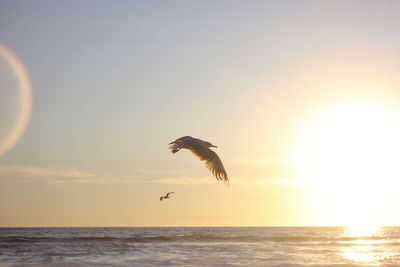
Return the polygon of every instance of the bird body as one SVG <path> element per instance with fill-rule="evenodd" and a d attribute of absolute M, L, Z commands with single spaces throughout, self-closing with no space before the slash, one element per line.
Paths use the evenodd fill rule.
<path fill-rule="evenodd" d="M 175 192 L 168 192 L 165 196 L 161 196 L 160 199 L 161 202 L 163 199 L 168 199 L 171 197 L 169 195 Z"/>
<path fill-rule="evenodd" d="M 229 179 L 221 160 L 217 154 L 212 150 L 211 151 L 210 147 L 217 147 L 209 142 L 196 138 L 189 136 L 184 136 L 170 143 L 169 146 L 173 154 L 177 152 L 181 149 L 187 149 L 194 153 L 194 154 L 198 156 L 201 161 L 205 161 L 206 167 L 210 170 L 217 180 L 221 180 L 225 182 L 225 183 L 229 183 Z"/>

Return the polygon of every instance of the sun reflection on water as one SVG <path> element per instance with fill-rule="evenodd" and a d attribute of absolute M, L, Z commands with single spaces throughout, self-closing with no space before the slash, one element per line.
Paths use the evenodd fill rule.
<path fill-rule="evenodd" d="M 379 236 L 382 231 L 382 227 L 373 225 L 355 225 L 357 226 L 353 226 L 346 228 L 345 233 L 346 236 L 353 238 L 373 237 Z"/>
<path fill-rule="evenodd" d="M 343 248 L 342 254 L 345 259 L 357 263 L 365 264 L 373 266 L 378 266 L 382 261 L 390 256 L 390 252 L 386 250 L 383 246 L 384 242 L 382 238 L 383 236 L 383 228 L 378 226 L 362 225 L 350 227 L 345 229 L 344 234 L 346 241 L 342 241 L 349 246 Z"/>

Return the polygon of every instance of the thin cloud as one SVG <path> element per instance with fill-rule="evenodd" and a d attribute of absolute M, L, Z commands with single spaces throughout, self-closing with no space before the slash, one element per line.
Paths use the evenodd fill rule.
<path fill-rule="evenodd" d="M 6 165 L 2 165 L 0 168 L 0 177 L 11 177 L 9 176 L 18 177 L 54 177 L 85 178 L 94 177 L 94 175 L 88 172 L 82 171 L 76 168 L 69 168 L 71 169 L 63 168 L 48 168 L 32 166 Z"/>
<path fill-rule="evenodd" d="M 251 165 L 256 165 L 267 166 L 273 164 L 288 164 L 292 162 L 292 159 L 291 159 L 287 157 L 261 157 L 257 158 L 236 158 L 228 159 L 225 161 L 238 164 Z"/>
<path fill-rule="evenodd" d="M 247 178 L 239 177 L 241 178 L 236 178 L 232 181 L 232 185 L 283 185 L 291 185 L 296 186 L 300 183 L 298 178 L 286 178 L 276 177 L 256 178 Z"/>
<path fill-rule="evenodd" d="M 142 168 L 140 169 L 135 169 L 134 172 L 135 173 L 150 175 L 157 174 L 182 175 L 186 173 L 183 171 L 168 170 L 162 169 L 148 169 Z"/>
<path fill-rule="evenodd" d="M 293 167 L 293 160 L 288 157 L 272 157 L 268 158 L 233 158 L 226 160 L 227 169 L 229 170 L 232 176 L 240 177 L 248 179 L 257 179 L 261 177 L 267 179 L 275 180 L 276 179 L 287 179 L 296 176 L 295 170 Z"/>
<path fill-rule="evenodd" d="M 89 177 L 81 178 L 69 178 L 57 177 L 59 178 L 55 178 L 47 179 L 46 182 L 51 185 L 57 185 L 78 184 L 96 184 L 100 185 L 111 184 L 115 184 L 122 183 L 121 179 L 94 177 L 93 178 Z"/>
<path fill-rule="evenodd" d="M 0 177 L 9 178 L 17 177 L 24 178 L 37 178 L 51 185 L 82 184 L 165 184 L 188 185 L 197 185 L 219 183 L 212 176 L 200 177 L 196 177 L 184 175 L 172 175 L 168 177 L 154 178 L 145 179 L 144 177 L 137 177 L 142 175 L 156 173 L 166 173 L 169 171 L 153 169 L 140 169 L 132 170 L 132 174 L 110 175 L 89 172 L 76 168 L 59 168 L 53 167 L 49 168 L 33 166 L 7 165 L 0 165 Z M 237 185 L 295 185 L 299 182 L 297 178 L 273 176 L 263 177 L 256 175 L 246 176 L 239 175 L 237 176 L 232 176 L 231 183 L 232 186 Z M 251 164 L 257 164 L 264 160 L 258 159 L 242 159 L 239 161 Z M 272 162 L 269 158 L 266 162 Z"/>
<path fill-rule="evenodd" d="M 71 181 L 75 183 L 88 184 L 110 184 L 119 182 L 115 179 L 109 178 L 87 178 L 83 179 L 75 179 Z"/>
<path fill-rule="evenodd" d="M 216 182 L 214 181 L 216 180 L 212 177 L 192 178 L 194 177 L 172 177 L 170 178 L 164 178 L 152 180 L 147 181 L 147 183 L 160 184 L 208 184 Z"/>
<path fill-rule="evenodd" d="M 235 185 L 298 185 L 298 178 L 281 178 L 277 177 L 273 178 L 269 177 L 259 178 L 251 178 L 237 177 L 233 177 L 231 180 L 230 185 L 234 186 Z M 136 180 L 131 183 L 163 184 L 167 184 L 188 185 L 211 184 L 218 183 L 213 177 L 203 177 L 199 178 L 191 177 L 172 177 L 168 178 L 164 178 L 148 180 Z"/>

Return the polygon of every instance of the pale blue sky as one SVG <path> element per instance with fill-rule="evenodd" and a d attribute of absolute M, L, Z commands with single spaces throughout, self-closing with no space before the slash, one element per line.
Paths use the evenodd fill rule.
<path fill-rule="evenodd" d="M 242 1 L 193 1 L 189 3 L 182 1 L 87 1 L 83 2 L 73 1 L 2 1 L 0 32 L 3 42 L 15 50 L 25 63 L 31 75 L 35 96 L 35 104 L 31 127 L 19 148 L 26 145 L 35 151 L 42 147 L 44 151 L 66 149 L 63 157 L 23 158 L 12 153 L 3 160 L 31 162 L 53 160 L 58 164 L 67 162 L 86 150 L 81 141 L 99 149 L 97 155 L 108 154 L 115 143 L 106 141 L 114 138 L 128 154 L 136 144 L 133 140 L 164 131 L 166 140 L 178 134 L 196 132 L 209 136 L 209 131 L 201 128 L 217 128 L 210 137 L 224 136 L 224 128 L 230 132 L 236 127 L 222 123 L 242 105 L 246 106 L 254 101 L 248 94 L 261 94 L 257 100 L 267 105 L 278 100 L 281 85 L 293 73 L 297 72 L 308 62 L 314 66 L 325 64 L 317 61 L 316 57 L 330 61 L 337 56 L 345 58 L 351 55 L 362 60 L 379 46 L 389 50 L 397 48 L 399 20 L 397 11 L 399 4 L 392 1 L 354 1 L 254 1 L 249 3 Z M 105 145 L 107 151 L 99 150 Z M 294 88 L 301 91 L 307 88 Z"/>
<path fill-rule="evenodd" d="M 393 87 L 400 68 L 400 1 L 45 1 L 8 1 L 0 0 L 0 41 L 13 50 L 23 61 L 31 77 L 34 96 L 32 120 L 24 136 L 13 150 L 1 158 L 1 165 L 71 170 L 91 173 L 92 179 L 114 176 L 130 180 L 159 179 L 172 176 L 205 177 L 208 171 L 188 153 L 171 158 L 166 143 L 184 135 L 191 135 L 209 140 L 219 146 L 218 153 L 225 159 L 234 185 L 235 176 L 256 178 L 264 171 L 266 177 L 279 178 L 279 167 L 267 165 L 251 174 L 251 167 L 235 167 L 235 161 L 267 158 L 274 159 L 286 157 L 298 126 L 312 113 L 336 99 L 376 95 L 390 102 L 398 96 L 399 86 Z M 383 92 L 376 84 L 385 84 L 389 88 Z M 362 87 L 366 81 L 373 84 L 372 89 Z M 157 184 L 162 193 L 164 188 Z"/>

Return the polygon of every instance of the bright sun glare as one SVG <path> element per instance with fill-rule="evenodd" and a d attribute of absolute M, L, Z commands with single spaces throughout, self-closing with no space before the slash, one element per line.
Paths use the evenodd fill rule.
<path fill-rule="evenodd" d="M 342 223 L 356 225 L 368 223 L 376 225 L 385 224 L 385 218 L 394 189 L 400 186 L 400 172 L 398 167 L 400 152 L 400 119 L 397 113 L 381 104 L 372 102 L 361 102 L 341 104 L 336 106 L 323 113 L 309 124 L 301 136 L 297 150 L 295 160 L 296 168 L 304 178 L 304 182 L 316 187 L 321 193 L 321 204 L 345 220 Z"/>

